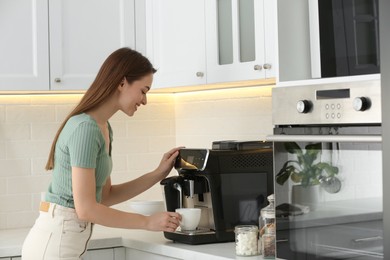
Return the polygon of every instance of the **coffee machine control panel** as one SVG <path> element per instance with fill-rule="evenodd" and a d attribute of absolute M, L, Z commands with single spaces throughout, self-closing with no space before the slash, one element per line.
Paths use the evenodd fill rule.
<path fill-rule="evenodd" d="M 207 161 L 209 154 L 209 150 L 207 149 L 190 149 L 184 148 L 179 150 L 179 154 L 175 162 L 175 169 L 178 170 L 189 170 L 202 171 L 206 168 Z"/>

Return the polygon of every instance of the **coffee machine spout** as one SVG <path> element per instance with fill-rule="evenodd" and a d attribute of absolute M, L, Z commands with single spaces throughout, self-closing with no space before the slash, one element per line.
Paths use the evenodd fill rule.
<path fill-rule="evenodd" d="M 173 176 L 162 180 L 160 183 L 163 187 L 164 195 L 166 202 L 167 211 L 173 212 L 178 208 L 184 207 L 183 206 L 183 201 L 182 199 L 183 193 L 182 189 L 184 181 L 183 182 L 183 177 L 179 176 Z"/>
<path fill-rule="evenodd" d="M 188 182 L 189 190 L 189 192 L 188 197 L 193 198 L 195 193 L 194 184 L 194 180 L 188 179 L 187 179 L 183 181 Z"/>
<path fill-rule="evenodd" d="M 179 194 L 179 207 L 182 208 L 183 206 L 183 200 L 182 202 L 183 195 L 182 188 L 180 184 L 178 183 L 174 183 L 173 186 L 174 189 L 178 190 Z"/>

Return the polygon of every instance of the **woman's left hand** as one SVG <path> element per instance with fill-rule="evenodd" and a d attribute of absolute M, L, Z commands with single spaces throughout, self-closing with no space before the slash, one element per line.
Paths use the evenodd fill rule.
<path fill-rule="evenodd" d="M 161 174 L 161 179 L 165 178 L 170 172 L 172 169 L 174 165 L 176 157 L 178 156 L 180 148 L 181 149 L 185 147 L 177 147 L 172 149 L 163 155 L 163 157 L 159 165 L 156 170 L 158 172 Z"/>

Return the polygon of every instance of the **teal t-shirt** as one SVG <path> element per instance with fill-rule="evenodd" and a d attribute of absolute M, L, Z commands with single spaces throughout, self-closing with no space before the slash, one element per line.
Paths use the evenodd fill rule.
<path fill-rule="evenodd" d="M 111 150 L 113 137 L 111 125 L 108 124 L 110 140 L 110 154 L 106 154 L 105 141 L 100 129 L 95 120 L 88 115 L 84 113 L 72 117 L 68 120 L 60 134 L 55 147 L 54 165 L 52 179 L 51 183 L 46 193 L 46 201 L 55 203 L 65 207 L 74 208 L 74 202 L 72 190 L 72 167 L 91 168 L 95 168 L 96 194 L 96 201 L 100 203 L 102 195 L 102 189 L 105 184 L 107 179 L 111 173 L 112 165 Z"/>

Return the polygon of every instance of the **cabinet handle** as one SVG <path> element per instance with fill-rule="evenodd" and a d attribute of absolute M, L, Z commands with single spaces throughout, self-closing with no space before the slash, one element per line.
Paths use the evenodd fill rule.
<path fill-rule="evenodd" d="M 60 78 L 56 78 L 55 77 L 54 82 L 59 83 L 61 82 L 61 79 Z"/>
<path fill-rule="evenodd" d="M 203 77 L 204 75 L 204 73 L 202 72 L 197 72 L 196 75 L 198 77 Z"/>
<path fill-rule="evenodd" d="M 269 70 L 267 69 L 271 69 L 272 65 L 267 63 L 263 65 L 263 68 Z"/>
<path fill-rule="evenodd" d="M 262 66 L 260 65 L 254 65 L 254 70 L 262 71 L 260 70 L 262 70 Z"/>

